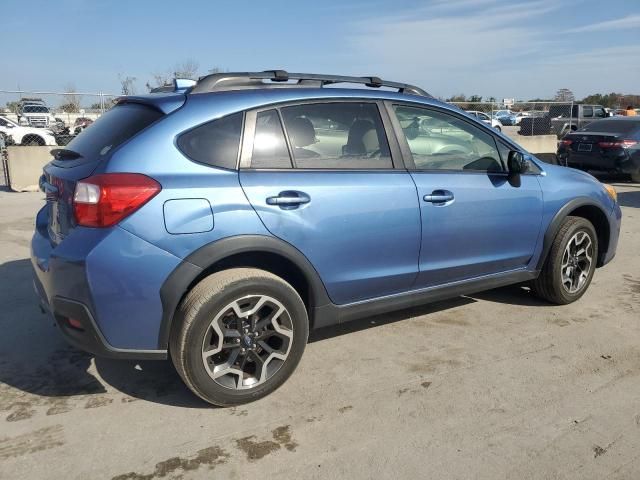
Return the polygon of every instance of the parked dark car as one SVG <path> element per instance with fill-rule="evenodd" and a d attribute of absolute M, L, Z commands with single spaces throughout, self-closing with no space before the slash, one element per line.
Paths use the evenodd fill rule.
<path fill-rule="evenodd" d="M 567 134 L 560 142 L 557 154 L 558 162 L 563 165 L 583 170 L 590 170 L 630 174 L 633 181 L 640 182 L 640 117 L 613 117 L 593 122 L 574 132 Z"/>
<path fill-rule="evenodd" d="M 78 117 L 75 121 L 73 126 L 72 129 L 71 133 L 76 135 L 78 134 L 87 127 L 91 125 L 93 122 L 93 120 L 89 118 L 85 117 Z"/>

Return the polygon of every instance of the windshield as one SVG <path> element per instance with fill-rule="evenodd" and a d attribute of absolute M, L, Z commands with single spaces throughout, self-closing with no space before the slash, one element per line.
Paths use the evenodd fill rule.
<path fill-rule="evenodd" d="M 26 113 L 49 113 L 49 109 L 47 107 L 38 105 L 25 105 L 23 108 L 23 112 Z"/>

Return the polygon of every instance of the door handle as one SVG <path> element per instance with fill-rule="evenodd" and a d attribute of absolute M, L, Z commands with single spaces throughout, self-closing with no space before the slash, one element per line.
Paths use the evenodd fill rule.
<path fill-rule="evenodd" d="M 439 204 L 444 204 L 453 201 L 454 197 L 453 193 L 447 190 L 435 190 L 429 195 L 424 195 L 423 200 L 427 202 Z"/>
<path fill-rule="evenodd" d="M 290 191 L 283 191 L 285 192 L 280 192 L 278 196 L 274 196 L 266 198 L 266 203 L 269 205 L 277 205 L 283 207 L 296 207 L 302 204 L 310 203 L 310 197 L 306 194 L 302 192 Z"/>

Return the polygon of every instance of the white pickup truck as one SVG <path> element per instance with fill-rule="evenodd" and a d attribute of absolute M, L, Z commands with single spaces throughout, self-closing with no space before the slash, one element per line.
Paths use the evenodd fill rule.
<path fill-rule="evenodd" d="M 49 108 L 46 105 L 41 99 L 23 99 L 19 102 L 17 114 L 19 125 L 40 128 L 52 128 L 55 124 L 55 119 Z"/>
<path fill-rule="evenodd" d="M 50 129 L 28 127 L 22 126 L 5 117 L 0 117 L 0 134 L 4 136 L 6 144 L 28 145 L 43 146 L 56 146 L 57 144 L 53 133 Z"/>

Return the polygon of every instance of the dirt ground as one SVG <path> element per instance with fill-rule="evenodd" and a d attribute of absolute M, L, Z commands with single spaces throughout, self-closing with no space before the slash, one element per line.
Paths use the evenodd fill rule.
<path fill-rule="evenodd" d="M 28 247 L 34 215 L 43 202 L 42 195 L 0 192 L 0 443 L 0 479 L 173 479 L 317 478 L 560 479 L 640 479 L 640 185 L 616 182 L 624 215 L 618 254 L 612 263 L 597 272 L 590 290 L 579 302 L 561 308 L 540 302 L 518 287 L 505 288 L 378 317 L 315 333 L 294 376 L 276 393 L 254 404 L 230 409 L 211 408 L 190 394 L 168 362 L 128 362 L 98 359 L 67 346 L 50 320 L 40 313 L 32 288 Z"/>

